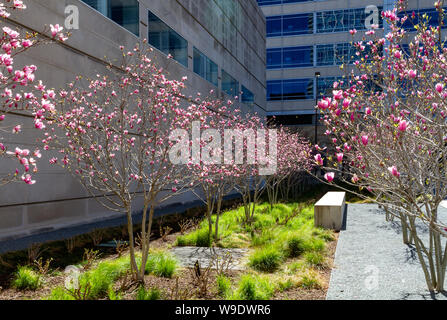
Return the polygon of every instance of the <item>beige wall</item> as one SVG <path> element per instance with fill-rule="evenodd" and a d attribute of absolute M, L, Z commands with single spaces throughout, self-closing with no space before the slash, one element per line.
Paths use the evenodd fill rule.
<path fill-rule="evenodd" d="M 198 6 L 198 1 L 176 0 L 140 0 L 140 30 L 141 38 L 147 37 L 147 8 L 152 11 L 189 41 L 189 64 L 188 69 L 174 61 L 166 62 L 164 55 L 156 51 L 158 61 L 168 69 L 169 77 L 179 79 L 184 75 L 188 76 L 187 84 L 190 95 L 199 91 L 207 93 L 214 86 L 192 72 L 192 47 L 196 46 L 237 79 L 255 94 L 256 104 L 254 108 L 242 107 L 265 115 L 265 20 L 256 4 L 256 0 L 228 0 L 204 1 Z M 65 18 L 64 11 L 66 6 L 72 4 L 78 6 L 80 15 L 80 30 L 72 30 L 72 35 L 64 45 L 53 45 L 34 49 L 16 61 L 17 65 L 32 63 L 38 65 L 37 78 L 43 80 L 49 88 L 58 88 L 71 81 L 79 74 L 90 76 L 103 72 L 105 56 L 110 60 L 120 57 L 119 45 L 131 47 L 140 39 L 131 33 L 78 0 L 23 0 L 28 7 L 23 13 L 11 15 L 11 21 L 38 31 L 43 31 L 43 23 L 63 25 Z M 52 155 L 48 152 L 39 163 L 39 173 L 35 175 L 37 182 L 34 186 L 27 186 L 23 183 L 11 184 L 0 189 L 0 240 L 70 225 L 75 225 L 115 216 L 89 197 L 76 180 L 62 170 L 49 165 L 48 160 Z M 24 126 L 23 135 L 5 136 L 4 143 L 19 144 L 31 149 L 39 144 L 31 119 L 16 117 Z M 184 194 L 170 201 L 177 203 L 187 202 L 194 199 L 193 194 Z M 14 168 L 14 164 L 0 159 L 0 174 Z M 225 33 L 214 34 L 229 23 L 233 26 L 234 38 Z M 135 209 L 141 208 L 141 203 L 135 203 Z M 207 3 L 214 3 L 211 9 L 207 7 Z"/>

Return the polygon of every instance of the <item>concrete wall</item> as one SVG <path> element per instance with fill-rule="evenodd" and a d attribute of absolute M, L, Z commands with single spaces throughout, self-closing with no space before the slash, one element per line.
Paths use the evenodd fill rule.
<path fill-rule="evenodd" d="M 187 68 L 172 60 L 168 62 L 163 54 L 155 50 L 156 58 L 162 66 L 166 67 L 170 78 L 180 79 L 185 74 L 188 78 L 187 84 L 190 95 L 199 92 L 207 93 L 216 87 L 192 72 L 192 48 L 195 46 L 228 72 L 255 94 L 255 105 L 251 107 L 242 106 L 243 110 L 256 111 L 265 115 L 265 20 L 255 0 L 207 0 L 203 1 L 173 0 L 140 0 L 140 38 L 147 38 L 148 8 L 189 42 L 189 64 Z M 76 75 L 92 76 L 104 70 L 104 61 L 119 58 L 119 45 L 131 47 L 140 39 L 79 0 L 23 0 L 29 8 L 23 12 L 11 16 L 11 23 L 23 25 L 33 30 L 42 31 L 45 24 L 64 24 L 65 17 L 64 10 L 67 5 L 75 5 L 79 8 L 80 18 L 80 30 L 72 30 L 72 35 L 64 45 L 54 45 L 34 49 L 16 61 L 17 65 L 32 63 L 38 65 L 37 79 L 41 79 L 46 83 L 48 88 L 58 88 L 73 80 Z M 23 183 L 11 184 L 0 188 L 0 240 L 8 238 L 17 238 L 21 236 L 113 217 L 120 214 L 113 213 L 101 206 L 86 193 L 75 179 L 62 170 L 49 165 L 48 160 L 53 155 L 45 154 L 39 165 L 39 173 L 35 175 L 37 182 L 34 186 L 27 186 Z M 38 144 L 39 138 L 33 129 L 31 120 L 17 115 L 17 120 L 23 124 L 23 135 L 3 136 L 3 143 L 26 146 L 31 149 Z M 190 192 L 174 199 L 169 203 L 185 203 L 195 199 Z M 0 174 L 14 168 L 14 164 L 5 160 L 0 160 Z M 141 209 L 141 203 L 135 203 L 135 210 Z"/>

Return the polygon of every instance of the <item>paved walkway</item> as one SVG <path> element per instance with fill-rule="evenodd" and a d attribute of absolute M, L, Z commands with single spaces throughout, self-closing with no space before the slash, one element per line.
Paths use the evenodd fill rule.
<path fill-rule="evenodd" d="M 213 264 L 213 260 L 215 260 L 215 256 L 219 257 L 220 263 L 225 262 L 227 256 L 231 256 L 230 270 L 241 270 L 245 269 L 246 261 L 248 250 L 244 249 L 205 248 L 197 247 L 174 247 L 171 251 L 178 259 L 181 265 L 185 267 L 193 267 L 197 260 L 199 261 L 201 267 L 207 267 L 211 264 Z"/>
<path fill-rule="evenodd" d="M 414 249 L 403 244 L 400 226 L 397 222 L 387 222 L 383 211 L 378 209 L 378 205 L 368 204 L 348 204 L 346 229 L 340 232 L 330 284 L 327 296 L 327 300 L 342 299 L 354 299 L 369 300 L 382 299 L 391 300 L 410 299 L 414 300 L 431 299 L 447 300 L 447 293 L 431 296 L 426 288 L 425 279 Z M 447 208 L 439 208 L 441 218 L 447 218 Z M 420 232 L 427 234 L 425 226 L 421 226 Z"/>

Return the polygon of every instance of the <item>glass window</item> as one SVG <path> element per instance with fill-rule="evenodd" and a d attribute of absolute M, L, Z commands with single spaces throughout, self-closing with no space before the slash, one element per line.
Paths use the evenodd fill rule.
<path fill-rule="evenodd" d="M 239 82 L 236 80 L 226 72 L 222 69 L 222 90 L 229 95 L 233 97 L 238 96 L 239 94 Z"/>
<path fill-rule="evenodd" d="M 270 101 L 278 100 L 282 100 L 282 81 L 280 80 L 275 80 L 271 81 L 267 81 L 267 100 Z"/>
<path fill-rule="evenodd" d="M 283 48 L 283 68 L 309 67 L 313 66 L 313 46 L 307 46 L 303 47 Z"/>
<path fill-rule="evenodd" d="M 334 65 L 335 60 L 334 62 L 335 52 L 333 43 L 328 45 L 317 45 L 316 48 L 316 62 L 317 66 L 325 66 Z"/>
<path fill-rule="evenodd" d="M 244 103 L 250 104 L 254 103 L 254 94 L 244 86 L 243 85 L 241 86 L 242 90 L 241 101 Z"/>
<path fill-rule="evenodd" d="M 317 33 L 336 32 L 343 32 L 348 31 L 352 29 L 362 30 L 366 30 L 365 22 L 366 18 L 370 13 L 365 13 L 365 8 L 361 8 L 357 9 L 335 10 L 317 12 L 316 17 L 317 29 Z M 383 27 L 383 22 L 381 18 L 380 12 L 382 9 L 382 7 L 378 7 L 379 11 L 379 28 Z"/>
<path fill-rule="evenodd" d="M 313 15 L 311 14 L 296 14 L 298 15 L 283 16 L 283 36 L 304 34 L 313 33 L 313 29 L 312 25 Z"/>
<path fill-rule="evenodd" d="M 266 20 L 266 26 L 267 32 L 266 30 L 267 36 L 268 37 L 281 36 L 282 34 L 282 20 L 281 16 L 277 17 L 267 17 Z"/>
<path fill-rule="evenodd" d="M 211 60 L 205 55 L 201 53 L 198 49 L 194 47 L 193 56 L 194 72 L 210 82 L 216 86 L 218 86 L 218 65 Z"/>
<path fill-rule="evenodd" d="M 294 79 L 292 80 L 283 80 L 283 100 L 291 100 L 312 99 L 313 97 L 313 79 Z"/>
<path fill-rule="evenodd" d="M 333 83 L 337 81 L 343 81 L 343 77 L 321 77 L 317 79 L 317 90 L 318 90 L 317 94 L 319 97 L 326 96 L 330 96 L 332 95 L 333 87 Z"/>
<path fill-rule="evenodd" d="M 343 43 L 339 44 L 336 44 L 336 53 L 335 51 L 336 61 L 337 65 L 346 64 L 352 64 L 355 62 L 356 58 L 356 53 L 357 49 L 352 44 L 348 43 Z"/>
<path fill-rule="evenodd" d="M 267 49 L 267 69 L 288 68 L 309 67 L 313 66 L 313 46 L 304 46 L 302 47 L 289 47 L 283 48 Z"/>
<path fill-rule="evenodd" d="M 171 54 L 174 59 L 186 67 L 188 66 L 188 45 L 187 41 L 156 16 L 149 11 L 149 43 L 156 48 L 166 54 Z"/>
<path fill-rule="evenodd" d="M 138 36 L 139 36 L 139 5 L 138 0 L 81 0 L 104 15 L 125 28 L 129 31 Z"/>
<path fill-rule="evenodd" d="M 313 99 L 313 79 L 290 79 L 288 80 L 279 80 L 267 81 L 267 101 L 280 100 L 290 100 Z"/>
<path fill-rule="evenodd" d="M 278 48 L 274 49 L 267 49 L 267 69 L 271 69 L 282 68 L 282 48 Z"/>
<path fill-rule="evenodd" d="M 301 14 L 267 17 L 266 19 L 267 37 L 283 36 L 287 36 L 305 34 L 313 33 L 313 13 L 305 13 Z"/>
<path fill-rule="evenodd" d="M 403 12 L 398 14 L 399 17 L 408 16 L 408 17 L 404 24 L 403 23 L 403 28 L 407 30 L 411 30 L 414 29 L 414 25 L 418 24 L 418 23 L 423 21 L 422 15 L 427 14 L 429 21 L 428 25 L 433 26 L 437 26 L 439 23 L 438 18 L 439 20 L 439 14 L 437 10 L 433 8 L 429 8 L 431 9 L 424 9 L 412 11 Z M 445 14 L 444 16 L 444 24 L 442 28 L 447 28 L 447 17 Z M 413 11 L 414 13 L 414 19 L 413 16 Z M 446 9 L 446 7 L 443 8 Z"/>

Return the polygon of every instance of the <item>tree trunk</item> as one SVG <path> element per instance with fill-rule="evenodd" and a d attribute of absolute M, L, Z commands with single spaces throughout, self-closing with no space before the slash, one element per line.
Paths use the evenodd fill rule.
<path fill-rule="evenodd" d="M 138 280 L 138 269 L 136 261 L 135 252 L 134 237 L 133 233 L 133 229 L 132 212 L 130 204 L 127 208 L 126 212 L 127 216 L 127 224 L 129 239 L 130 262 L 131 268 L 131 272 L 133 276 L 134 280 Z"/>

